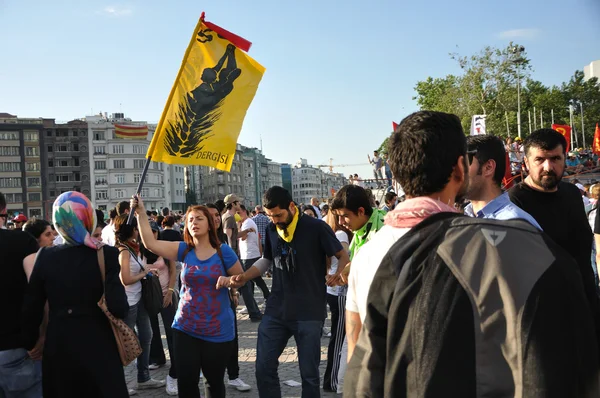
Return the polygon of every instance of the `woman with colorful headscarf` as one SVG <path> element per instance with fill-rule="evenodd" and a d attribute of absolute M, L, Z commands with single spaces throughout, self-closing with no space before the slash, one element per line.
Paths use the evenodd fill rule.
<path fill-rule="evenodd" d="M 43 248 L 39 251 L 31 277 L 25 301 L 22 327 L 25 349 L 33 348 L 40 332 L 46 301 L 49 308 L 49 318 L 42 363 L 44 397 L 128 397 L 128 391 L 115 339 L 108 320 L 97 305 L 104 291 L 97 255 L 98 249 L 103 250 L 105 266 L 105 292 L 108 309 L 117 318 L 125 318 L 129 308 L 124 288 L 119 277 L 118 249 L 106 246 L 100 247 L 91 236 L 96 226 L 96 214 L 89 200 L 80 192 L 65 192 L 57 198 L 53 206 L 53 221 L 55 228 L 64 240 L 64 245 Z"/>

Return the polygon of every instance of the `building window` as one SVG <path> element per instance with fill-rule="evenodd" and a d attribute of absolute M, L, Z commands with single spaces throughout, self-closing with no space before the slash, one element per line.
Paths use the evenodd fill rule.
<path fill-rule="evenodd" d="M 79 166 L 80 164 L 79 158 L 78 157 L 74 157 L 73 160 L 73 165 L 75 166 Z"/>
<path fill-rule="evenodd" d="M 104 146 L 95 146 L 93 147 L 94 151 L 94 154 L 106 154 L 106 147 Z"/>
<path fill-rule="evenodd" d="M 46 132 L 46 136 L 48 137 L 52 137 L 52 130 L 47 130 Z"/>
<path fill-rule="evenodd" d="M 106 161 L 95 161 L 95 169 L 100 170 L 106 170 Z"/>
<path fill-rule="evenodd" d="M 142 198 L 150 197 L 149 196 L 149 189 L 147 188 L 143 188 L 141 192 Z"/>
<path fill-rule="evenodd" d="M 48 160 L 48 166 L 50 167 L 54 167 L 54 161 L 52 160 Z"/>
<path fill-rule="evenodd" d="M 107 185 L 107 180 L 105 178 L 101 177 L 97 177 L 95 180 L 95 185 Z"/>
<path fill-rule="evenodd" d="M 113 145 L 113 153 L 116 154 L 123 154 L 124 152 L 124 145 Z"/>
<path fill-rule="evenodd" d="M 146 145 L 133 145 L 133 153 L 136 154 L 145 154 L 146 152 Z"/>
<path fill-rule="evenodd" d="M 32 202 L 36 202 L 41 201 L 41 193 L 29 193 L 28 196 L 28 200 Z"/>
<path fill-rule="evenodd" d="M 125 160 L 114 160 L 113 163 L 115 169 L 124 169 L 125 167 Z"/>
<path fill-rule="evenodd" d="M 117 189 L 116 191 L 115 189 L 115 194 L 117 199 L 121 199 L 125 197 L 126 195 L 126 191 L 121 189 Z"/>
<path fill-rule="evenodd" d="M 24 135 L 24 140 L 27 141 L 31 141 L 35 142 L 39 140 L 39 136 L 37 132 L 25 132 Z"/>
<path fill-rule="evenodd" d="M 105 140 L 105 132 L 103 131 L 95 131 L 93 132 L 94 136 L 94 140 Z"/>
<path fill-rule="evenodd" d="M 20 162 L 0 162 L 0 171 L 5 172 L 18 172 L 21 170 L 20 166 Z"/>
<path fill-rule="evenodd" d="M 57 159 L 56 162 L 57 167 L 68 167 L 69 165 L 69 160 L 65 159 Z"/>
<path fill-rule="evenodd" d="M 145 159 L 134 159 L 134 169 L 143 169 L 144 167 Z"/>
<path fill-rule="evenodd" d="M 30 218 L 41 218 L 42 214 L 42 210 L 40 209 L 29 209 L 29 214 Z"/>
<path fill-rule="evenodd" d="M 142 174 L 134 174 L 134 183 L 139 183 L 141 179 Z M 147 183 L 148 181 L 148 175 L 146 175 L 144 179 L 144 182 Z"/>
<path fill-rule="evenodd" d="M 26 164 L 27 168 L 27 171 L 40 171 L 40 163 L 38 162 L 31 162 L 33 163 L 28 163 Z"/>
<path fill-rule="evenodd" d="M 28 177 L 27 180 L 27 186 L 30 187 L 40 187 L 41 185 L 41 178 L 39 177 Z"/>
<path fill-rule="evenodd" d="M 73 137 L 77 137 L 78 135 L 78 131 L 73 131 L 72 133 Z"/>
<path fill-rule="evenodd" d="M 51 198 L 52 198 L 56 196 L 55 193 L 56 193 L 55 190 L 50 190 L 49 193 Z"/>
<path fill-rule="evenodd" d="M 25 147 L 26 156 L 39 156 L 39 147 L 31 147 L 27 146 L 29 147 Z"/>
<path fill-rule="evenodd" d="M 108 191 L 106 190 L 99 190 L 97 191 L 96 192 L 96 199 L 99 200 L 108 200 Z"/>
<path fill-rule="evenodd" d="M 56 182 L 68 182 L 69 180 L 69 175 L 67 174 L 57 174 L 56 177 Z"/>
<path fill-rule="evenodd" d="M 79 172 L 76 172 L 72 175 L 74 175 L 74 181 L 81 181 L 81 176 Z"/>
<path fill-rule="evenodd" d="M 0 140 L 19 140 L 19 133 L 17 132 L 0 132 Z"/>
<path fill-rule="evenodd" d="M 56 147 L 56 151 L 59 152 L 66 152 L 68 151 L 68 147 L 65 143 L 65 145 L 57 145 Z"/>
<path fill-rule="evenodd" d="M 72 143 L 73 149 L 73 151 L 78 152 L 79 150 L 79 145 L 78 143 L 74 143 L 73 145 Z"/>
<path fill-rule="evenodd" d="M 17 146 L 0 146 L 0 155 L 5 156 L 20 156 L 19 151 L 19 147 Z"/>
<path fill-rule="evenodd" d="M 123 174 L 116 174 L 115 176 L 115 180 L 117 184 L 124 184 L 125 182 L 125 175 Z"/>

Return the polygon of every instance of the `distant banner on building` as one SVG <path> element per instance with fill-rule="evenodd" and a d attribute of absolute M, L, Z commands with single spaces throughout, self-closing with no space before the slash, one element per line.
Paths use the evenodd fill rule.
<path fill-rule="evenodd" d="M 148 125 L 141 126 L 135 125 L 125 125 L 115 124 L 115 137 L 125 139 L 146 139 L 148 134 Z"/>
<path fill-rule="evenodd" d="M 146 156 L 154 161 L 172 164 L 203 165 L 226 171 L 230 170 L 235 153 L 237 141 L 247 111 L 254 97 L 265 70 L 266 69 L 244 52 L 249 50 L 251 43 L 205 20 L 203 14 L 195 29 L 183 59 L 182 64 Z"/>
<path fill-rule="evenodd" d="M 486 115 L 473 115 L 472 120 L 470 135 L 485 135 L 486 133 Z"/>
<path fill-rule="evenodd" d="M 552 129 L 560 133 L 565 137 L 567 144 L 567 148 L 565 148 L 565 152 L 566 152 L 570 151 L 571 143 L 571 127 L 568 125 L 564 125 L 552 124 Z"/>

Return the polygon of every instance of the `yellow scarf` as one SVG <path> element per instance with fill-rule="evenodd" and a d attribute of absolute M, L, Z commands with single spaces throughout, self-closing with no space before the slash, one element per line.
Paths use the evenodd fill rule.
<path fill-rule="evenodd" d="M 293 239 L 294 234 L 296 229 L 299 218 L 299 212 L 298 208 L 294 205 L 295 211 L 295 213 L 293 217 L 292 222 L 288 225 L 286 229 L 280 228 L 278 225 L 276 228 L 279 235 L 285 242 L 290 243 Z"/>

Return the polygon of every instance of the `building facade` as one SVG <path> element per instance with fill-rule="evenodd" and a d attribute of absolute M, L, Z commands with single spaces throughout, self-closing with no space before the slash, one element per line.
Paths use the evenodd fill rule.
<path fill-rule="evenodd" d="M 120 114 L 114 114 L 109 118 L 106 114 L 86 117 L 88 125 L 88 143 L 90 150 L 90 162 L 92 178 L 91 191 L 92 201 L 96 207 L 106 212 L 121 201 L 128 200 L 136 193 L 146 161 L 145 157 L 155 126 L 149 125 L 145 122 L 134 122 Z M 161 163 L 151 162 L 144 183 L 141 195 L 144 200 L 146 208 L 150 210 L 159 210 L 170 205 L 170 185 L 165 170 L 165 164 Z M 148 126 L 147 137 L 134 139 L 117 137 L 115 133 L 115 123 L 131 126 Z M 183 179 L 183 169 L 180 177 Z"/>
<path fill-rule="evenodd" d="M 293 169 L 292 165 L 287 163 L 283 163 L 282 165 L 281 163 L 282 182 L 281 186 L 291 193 L 293 192 L 292 183 L 292 169 Z"/>
<path fill-rule="evenodd" d="M 42 169 L 46 163 L 42 149 L 45 143 L 43 118 L 22 118 L 6 113 L 0 113 L 0 191 L 6 196 L 9 219 L 21 213 L 30 218 L 35 217 L 48 219 L 51 210 L 51 206 L 45 192 L 45 181 Z"/>
<path fill-rule="evenodd" d="M 272 161 L 268 161 L 268 181 L 265 190 L 271 187 L 276 186 L 283 186 L 282 164 Z"/>
<path fill-rule="evenodd" d="M 312 197 L 323 198 L 323 173 L 320 169 L 310 166 L 305 159 L 301 159 L 292 170 L 292 196 L 295 201 L 300 204 L 309 204 Z"/>
<path fill-rule="evenodd" d="M 76 191 L 81 192 L 91 200 L 90 163 L 90 157 L 88 139 L 88 130 L 87 123 L 82 120 L 74 120 L 67 123 L 56 123 L 54 119 L 44 119 L 44 135 L 45 143 L 41 146 L 43 156 L 46 160 L 42 169 L 46 183 L 44 187 L 44 191 L 48 199 L 50 206 L 60 194 L 69 191 Z"/>
<path fill-rule="evenodd" d="M 586 81 L 593 77 L 597 77 L 600 81 L 600 60 L 595 60 L 597 61 L 593 61 L 588 65 L 584 66 L 584 77 Z"/>
<path fill-rule="evenodd" d="M 165 165 L 166 170 L 168 191 L 167 192 L 168 202 L 167 207 L 172 210 L 180 210 L 184 211 L 187 209 L 186 200 L 185 167 L 180 165 Z"/>

